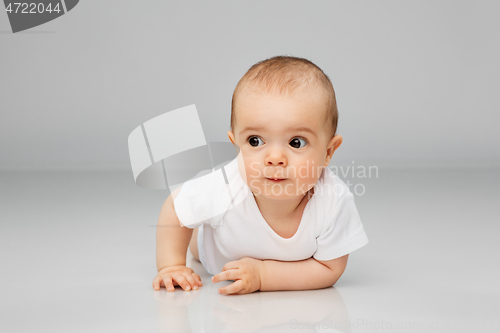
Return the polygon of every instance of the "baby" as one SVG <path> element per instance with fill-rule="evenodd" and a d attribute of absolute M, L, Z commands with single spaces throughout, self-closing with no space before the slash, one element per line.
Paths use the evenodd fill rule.
<path fill-rule="evenodd" d="M 327 75 L 309 60 L 288 56 L 277 56 L 257 63 L 251 67 L 238 83 L 233 94 L 231 116 L 231 129 L 227 133 L 239 156 L 224 167 L 226 182 L 211 183 L 198 177 L 197 182 L 187 182 L 168 197 L 161 209 L 157 231 L 157 263 L 158 273 L 153 282 L 153 289 L 158 290 L 163 287 L 172 292 L 176 284 L 186 291 L 203 286 L 200 276 L 185 264 L 188 245 L 194 258 L 200 261 L 212 277 L 213 284 L 225 280 L 233 280 L 232 284 L 219 289 L 219 294 L 244 294 L 256 291 L 293 290 L 305 290 L 329 287 L 335 284 L 345 270 L 349 253 L 367 244 L 368 240 L 355 205 L 353 195 L 343 181 L 327 167 L 334 153 L 342 143 L 342 136 L 336 135 L 338 116 L 334 89 Z M 232 204 L 220 214 L 208 212 L 224 204 L 224 192 L 232 195 Z"/>

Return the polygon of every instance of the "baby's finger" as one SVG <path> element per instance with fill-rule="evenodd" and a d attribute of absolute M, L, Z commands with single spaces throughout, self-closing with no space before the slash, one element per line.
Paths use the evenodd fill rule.
<path fill-rule="evenodd" d="M 183 290 L 187 291 L 191 290 L 191 286 L 189 282 L 188 282 L 183 274 L 175 274 L 173 278 Z"/>
<path fill-rule="evenodd" d="M 194 290 L 198 289 L 198 282 L 196 281 L 195 280 L 192 274 L 193 273 L 187 273 L 183 274 L 186 279 L 189 283 L 192 289 Z"/>
<path fill-rule="evenodd" d="M 212 277 L 212 282 L 217 283 L 221 281 L 228 280 L 235 280 L 238 278 L 240 278 L 240 271 L 237 269 L 228 269 L 230 270 L 221 271 L 223 272 L 217 274 Z"/>
<path fill-rule="evenodd" d="M 244 284 L 243 280 L 238 280 L 228 286 L 219 288 L 219 294 L 223 294 L 221 295 L 227 294 L 231 294 L 236 293 L 244 289 Z"/>
<path fill-rule="evenodd" d="M 174 288 L 171 276 L 168 274 L 167 274 L 163 276 L 162 277 L 164 285 L 168 292 L 169 291 L 174 291 Z"/>
<path fill-rule="evenodd" d="M 153 287 L 155 290 L 159 290 L 161 286 L 161 282 L 163 281 L 161 277 L 160 276 L 156 276 L 153 281 Z"/>

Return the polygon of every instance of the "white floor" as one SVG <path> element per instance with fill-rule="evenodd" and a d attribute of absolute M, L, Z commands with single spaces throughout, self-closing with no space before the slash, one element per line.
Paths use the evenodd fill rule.
<path fill-rule="evenodd" d="M 178 286 L 174 293 L 153 290 L 151 284 L 156 273 L 155 258 L 155 226 L 166 192 L 141 189 L 135 185 L 130 171 L 102 172 L 0 172 L 0 332 L 311 332 L 322 331 L 361 332 L 499 332 L 500 288 L 500 241 L 500 170 L 414 170 L 380 169 L 378 178 L 351 180 L 365 186 L 366 194 L 354 197 L 371 243 L 351 255 L 346 271 L 334 288 L 306 291 L 257 292 L 249 295 L 221 296 L 216 289 L 229 281 L 213 284 L 201 265 L 188 254 L 188 264 L 203 277 L 204 286 L 200 290 L 184 292 Z"/>

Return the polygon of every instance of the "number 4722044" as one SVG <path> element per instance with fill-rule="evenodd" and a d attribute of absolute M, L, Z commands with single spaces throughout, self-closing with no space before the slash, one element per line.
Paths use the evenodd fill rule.
<path fill-rule="evenodd" d="M 9 3 L 5 10 L 10 14 L 11 12 L 17 13 L 34 14 L 48 12 L 50 13 L 55 12 L 60 13 L 61 10 L 58 2 L 52 9 L 52 4 L 50 3 L 45 7 L 44 3 Z"/>

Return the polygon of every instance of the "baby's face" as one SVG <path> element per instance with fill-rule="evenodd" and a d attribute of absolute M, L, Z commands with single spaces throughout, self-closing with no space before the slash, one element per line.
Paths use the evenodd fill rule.
<path fill-rule="evenodd" d="M 239 99 L 236 106 L 236 125 L 234 131 L 228 131 L 228 136 L 233 143 L 239 146 L 241 152 L 239 161 L 240 173 L 254 194 L 274 199 L 285 199 L 297 196 L 304 196 L 316 183 L 321 174 L 322 169 L 329 164 L 331 157 L 342 141 L 342 137 L 337 135 L 333 138 L 329 137 L 325 120 L 325 104 L 322 97 L 319 93 L 295 94 L 293 98 L 274 94 L 253 93 Z M 240 170 L 244 166 L 245 170 Z"/>

